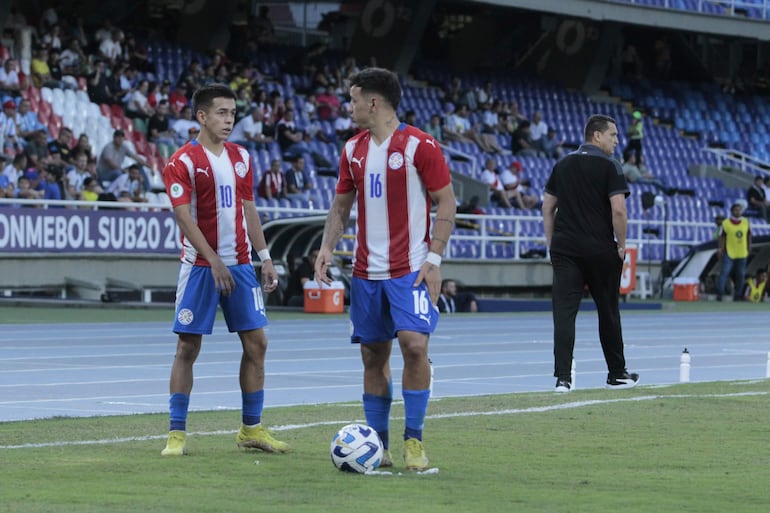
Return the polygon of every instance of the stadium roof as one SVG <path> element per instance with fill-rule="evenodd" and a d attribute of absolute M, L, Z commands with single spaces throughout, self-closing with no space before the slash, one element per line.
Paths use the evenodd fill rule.
<path fill-rule="evenodd" d="M 639 25 L 729 36 L 735 36 L 766 41 L 770 40 L 770 22 L 734 16 L 718 16 L 672 9 L 656 8 L 609 0 L 552 0 L 548 1 L 538 0 L 479 0 L 472 2 L 485 4 L 526 9 L 541 12 L 548 12 L 565 16 L 572 16 L 597 20 L 615 21 Z"/>

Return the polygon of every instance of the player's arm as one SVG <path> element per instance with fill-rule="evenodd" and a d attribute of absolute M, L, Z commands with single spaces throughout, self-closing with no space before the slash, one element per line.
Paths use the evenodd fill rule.
<path fill-rule="evenodd" d="M 355 200 L 356 194 L 354 190 L 346 193 L 337 193 L 334 199 L 326 219 L 320 250 L 315 262 L 314 268 L 317 281 L 329 284 L 332 280 L 327 276 L 327 271 L 332 262 L 332 252 L 342 237 L 348 224 L 351 210 Z"/>
<path fill-rule="evenodd" d="M 618 246 L 618 253 L 620 258 L 624 260 L 627 231 L 627 214 L 625 198 L 625 194 L 620 193 L 610 196 L 612 222 L 613 228 Z"/>
<path fill-rule="evenodd" d="M 454 225 L 456 210 L 456 200 L 451 183 L 439 189 L 430 192 L 430 196 L 437 206 L 435 219 L 428 257 L 422 266 L 415 281 L 415 286 L 424 280 L 428 287 L 432 303 L 437 304 L 441 289 L 441 281 L 440 264 L 441 256 L 445 250 Z"/>
<path fill-rule="evenodd" d="M 554 195 L 544 191 L 542 209 L 544 232 L 546 240 L 546 247 L 550 249 L 551 242 L 553 234 L 556 213 L 558 205 L 558 198 Z"/>
<path fill-rule="evenodd" d="M 216 288 L 222 295 L 227 296 L 231 293 L 235 283 L 229 270 L 219 256 L 209 244 L 204 235 L 193 218 L 191 212 L 190 204 L 182 204 L 174 207 L 174 214 L 177 222 L 186 240 L 196 249 L 199 254 L 209 262 Z"/>
<path fill-rule="evenodd" d="M 278 284 L 278 277 L 270 257 L 260 218 L 254 202 L 247 200 L 243 200 L 243 208 L 244 214 L 247 224 L 247 232 L 252 245 L 260 257 L 262 263 L 261 270 L 261 277 L 262 289 L 269 294 L 277 288 Z"/>

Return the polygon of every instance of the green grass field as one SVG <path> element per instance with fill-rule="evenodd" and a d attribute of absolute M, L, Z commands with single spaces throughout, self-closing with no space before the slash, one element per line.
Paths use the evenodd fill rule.
<path fill-rule="evenodd" d="M 241 418 L 238 411 L 192 412 L 188 420 L 188 457 L 160 458 L 168 422 L 167 414 L 38 420 L 0 423 L 0 512 L 271 512 L 391 511 L 442 512 L 618 512 L 767 512 L 770 495 L 767 410 L 770 380 L 641 387 L 628 391 L 577 390 L 569 394 L 532 393 L 432 400 L 425 430 L 426 449 L 439 474 L 421 475 L 404 471 L 400 456 L 402 446 L 396 435 L 391 447 L 396 465 L 392 475 L 361 476 L 337 472 L 329 459 L 329 442 L 338 427 L 363 417 L 360 404 L 329 404 L 267 409 L 264 420 L 294 448 L 290 454 L 278 455 L 238 450 L 233 439 Z M 170 321 L 166 309 L 74 308 L 54 309 L 0 307 L 0 323 Z M 767 308 L 763 305 L 699 303 L 667 304 L 665 308 L 678 311 Z M 394 435 L 403 429 L 403 407 L 395 404 L 391 431 Z M 273 318 L 293 318 L 302 314 L 279 311 Z"/>
<path fill-rule="evenodd" d="M 278 436 L 293 445 L 291 454 L 277 455 L 238 450 L 233 440 L 240 413 L 233 411 L 191 413 L 189 420 L 188 457 L 160 458 L 159 453 L 165 442 L 166 414 L 0 423 L 0 512 L 254 512 L 408 511 L 431 512 L 613 512 L 628 509 L 638 512 L 767 512 L 768 499 L 768 429 L 766 416 L 770 381 L 751 382 L 726 382 L 616 391 L 579 390 L 567 395 L 536 393 L 432 401 L 426 427 L 426 448 L 438 474 L 420 475 L 404 471 L 400 461 L 401 441 L 392 444 L 396 465 L 391 476 L 350 475 L 337 471 L 329 460 L 329 443 L 338 426 L 361 418 L 360 404 L 336 404 L 270 409 L 264 413 Z M 403 429 L 402 408 L 396 404 L 392 431 Z"/>

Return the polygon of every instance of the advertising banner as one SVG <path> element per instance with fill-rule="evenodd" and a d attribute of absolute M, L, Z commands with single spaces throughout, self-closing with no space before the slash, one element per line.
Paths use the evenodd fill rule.
<path fill-rule="evenodd" d="M 180 234 L 173 215 L 170 211 L 144 212 L 117 210 L 85 210 L 58 208 L 49 209 L 0 207 L 0 253 L 109 253 L 132 254 L 178 254 L 180 250 Z"/>

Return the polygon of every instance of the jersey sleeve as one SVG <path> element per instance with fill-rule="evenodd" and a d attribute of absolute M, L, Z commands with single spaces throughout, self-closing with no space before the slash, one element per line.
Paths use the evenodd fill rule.
<path fill-rule="evenodd" d="M 428 191 L 438 191 L 451 183 L 451 178 L 448 166 L 444 155 L 437 141 L 431 135 L 422 132 L 419 136 L 420 140 L 414 156 L 414 163 Z"/>
<path fill-rule="evenodd" d="M 624 174 L 621 165 L 615 160 L 609 160 L 609 171 L 610 175 L 608 183 L 608 195 L 611 196 L 619 194 L 624 194 L 624 198 L 630 196 L 630 191 Z"/>
<path fill-rule="evenodd" d="M 167 193 L 171 201 L 173 207 L 191 203 L 192 194 L 193 188 L 190 171 L 192 163 L 189 156 L 185 153 L 181 153 L 173 156 L 168 162 L 164 169 L 162 174 Z"/>
<path fill-rule="evenodd" d="M 355 189 L 355 183 L 350 168 L 350 163 L 349 152 L 353 151 L 355 144 L 348 142 L 345 146 L 340 157 L 338 182 L 336 188 L 336 194 L 347 194 Z"/>

